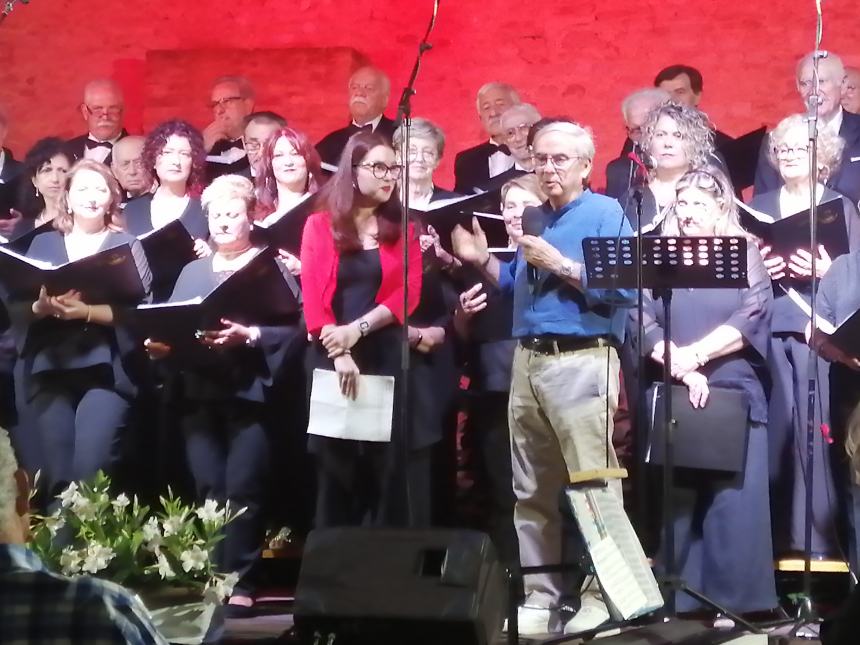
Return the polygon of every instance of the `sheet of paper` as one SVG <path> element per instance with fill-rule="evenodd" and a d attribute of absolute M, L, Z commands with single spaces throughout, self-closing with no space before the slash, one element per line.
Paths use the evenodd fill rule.
<path fill-rule="evenodd" d="M 329 370 L 315 369 L 313 375 L 308 434 L 328 437 L 361 441 L 387 442 L 391 440 L 391 435 L 394 400 L 394 377 L 384 376 L 360 375 L 358 380 L 357 395 L 355 400 L 346 397 L 341 393 L 337 373 Z"/>
<path fill-rule="evenodd" d="M 637 584 L 631 584 L 631 580 L 634 576 L 629 566 L 622 555 L 617 545 L 611 537 L 602 538 L 597 544 L 590 547 L 590 553 L 596 574 L 605 594 L 615 606 L 625 620 L 637 615 L 647 603 L 647 597 Z"/>
<path fill-rule="evenodd" d="M 812 315 L 811 307 L 797 291 L 793 288 L 789 288 L 786 292 L 791 301 L 808 317 Z M 817 314 L 816 315 L 816 327 L 826 334 L 833 334 L 837 328 L 828 321 Z"/>

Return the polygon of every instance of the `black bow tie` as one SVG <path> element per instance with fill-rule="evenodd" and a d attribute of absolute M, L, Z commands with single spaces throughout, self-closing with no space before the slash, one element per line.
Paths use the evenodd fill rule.
<path fill-rule="evenodd" d="M 510 150 L 508 146 L 504 144 L 500 145 L 493 143 L 488 143 L 493 149 L 491 152 L 492 155 L 496 152 L 501 152 L 507 156 L 511 156 Z"/>
<path fill-rule="evenodd" d="M 364 132 L 373 132 L 373 126 L 371 122 L 362 126 L 359 126 L 353 123 L 350 127 L 351 133 Z"/>
<path fill-rule="evenodd" d="M 109 141 L 98 141 L 88 138 L 85 142 L 87 149 L 91 150 L 96 148 L 103 147 L 111 150 L 113 146 L 113 143 Z"/>
<path fill-rule="evenodd" d="M 227 141 L 224 147 L 224 151 L 234 148 L 244 151 L 244 145 L 243 141 L 240 137 L 239 139 L 233 140 L 232 141 L 228 140 Z"/>

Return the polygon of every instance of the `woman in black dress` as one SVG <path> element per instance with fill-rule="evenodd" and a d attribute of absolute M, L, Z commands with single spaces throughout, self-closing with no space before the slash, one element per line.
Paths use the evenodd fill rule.
<path fill-rule="evenodd" d="M 288 360 L 305 343 L 305 331 L 298 316 L 279 316 L 277 320 L 256 320 L 237 305 L 236 317 L 220 320 L 220 327 L 203 332 L 200 342 L 211 350 L 203 352 L 175 349 L 157 339 L 148 339 L 146 345 L 151 357 L 164 359 L 165 368 L 178 375 L 180 395 L 177 406 L 188 462 L 200 502 L 212 498 L 223 504 L 229 500 L 232 510 L 246 508 L 244 513 L 228 525 L 218 563 L 223 571 L 239 573 L 239 580 L 229 601 L 234 615 L 240 615 L 253 605 L 254 584 L 249 573 L 260 552 L 263 539 L 263 503 L 270 472 L 270 441 L 265 424 L 270 395 Z M 263 250 L 250 241 L 251 220 L 256 200 L 250 180 L 233 174 L 217 177 L 203 193 L 202 202 L 207 212 L 214 254 L 187 264 L 180 275 L 170 301 L 175 302 L 208 295 L 214 288 L 242 269 Z M 298 298 L 298 283 L 273 257 L 270 261 L 282 270 L 283 278 Z"/>
<path fill-rule="evenodd" d="M 343 396 L 355 397 L 359 374 L 389 375 L 399 379 L 400 362 L 398 321 L 402 320 L 404 303 L 402 244 L 409 243 L 409 313 L 415 309 L 421 297 L 421 251 L 413 228 L 402 232 L 399 203 L 392 196 L 401 172 L 390 145 L 379 134 L 362 132 L 352 136 L 343 152 L 337 170 L 321 193 L 322 212 L 311 214 L 305 226 L 301 251 L 303 296 L 307 328 L 314 341 L 308 360 L 311 366 L 336 371 Z M 367 523 L 374 525 L 406 525 L 411 516 L 426 517 L 426 512 L 417 507 L 429 501 L 406 493 L 414 487 L 405 485 L 405 478 L 413 475 L 408 458 L 404 464 L 401 456 L 408 454 L 412 441 L 407 428 L 402 428 L 395 403 L 391 441 L 378 443 L 310 436 L 309 449 L 317 455 L 318 491 L 316 526 L 321 527 Z"/>
<path fill-rule="evenodd" d="M 72 164 L 63 139 L 49 137 L 37 141 L 24 158 L 22 171 L 17 180 L 18 184 L 17 210 L 21 213 L 21 217 L 10 237 L 10 241 L 52 220 L 61 213 L 61 202 L 66 186 L 67 175 Z"/>
<path fill-rule="evenodd" d="M 90 478 L 100 469 L 110 472 L 120 458 L 120 448 L 136 389 L 130 376 L 134 371 L 135 346 L 122 323 L 123 307 L 137 303 L 87 302 L 81 294 L 91 285 L 80 285 L 80 291 L 72 290 L 62 295 L 50 296 L 43 290 L 34 302 L 11 302 L 10 311 L 20 359 L 21 396 L 42 443 L 48 492 L 55 495 L 70 482 Z M 139 243 L 119 228 L 121 196 L 119 185 L 104 165 L 90 160 L 81 160 L 70 169 L 68 188 L 62 200 L 63 213 L 53 220 L 54 230 L 37 236 L 30 246 L 27 256 L 56 265 L 88 257 L 99 251 L 129 244 L 143 287 L 142 296 L 148 297 L 151 279 L 147 262 Z"/>
<path fill-rule="evenodd" d="M 688 479 L 679 478 L 675 490 L 675 563 L 683 581 L 715 602 L 735 612 L 770 610 L 777 606 L 773 568 L 767 468 L 767 379 L 765 360 L 767 355 L 772 295 L 768 276 L 756 246 L 748 243 L 748 289 L 674 289 L 671 306 L 672 320 L 672 378 L 686 386 L 691 405 L 701 408 L 709 405 L 710 389 L 716 387 L 742 391 L 750 404 L 747 455 L 744 469 L 732 478 L 713 479 L 701 473 Z M 661 235 L 745 235 L 739 225 L 731 185 L 718 169 L 690 171 L 678 179 L 676 202 L 670 207 Z M 657 364 L 663 361 L 662 304 L 650 292 L 646 292 L 644 313 L 646 349 Z M 694 610 L 698 605 L 681 593 L 677 598 L 679 610 Z"/>
<path fill-rule="evenodd" d="M 805 551 L 806 495 L 806 437 L 808 406 L 808 382 L 809 350 L 803 333 L 810 318 L 786 295 L 793 288 L 808 304 L 811 297 L 811 258 L 808 250 L 800 249 L 787 258 L 776 256 L 767 246 L 762 251 L 767 269 L 774 283 L 774 306 L 771 344 L 770 369 L 774 387 L 769 424 L 774 518 L 777 553 Z M 810 164 L 808 145 L 808 125 L 805 115 L 797 114 L 784 118 L 770 134 L 769 160 L 779 172 L 784 184 L 779 189 L 756 195 L 750 203 L 751 207 L 777 220 L 808 209 L 811 203 Z M 837 535 L 837 494 L 827 446 L 821 433 L 815 432 L 812 497 L 812 554 L 818 556 L 835 556 L 839 553 Z M 820 203 L 842 198 L 850 251 L 860 250 L 860 218 L 854 203 L 825 185 L 841 159 L 844 142 L 825 128 L 821 128 L 818 137 L 818 162 L 820 171 L 816 184 L 816 202 Z M 819 358 L 814 427 L 830 423 L 829 365 Z M 827 274 L 833 259 L 821 245 L 816 262 L 816 273 L 820 279 Z"/>

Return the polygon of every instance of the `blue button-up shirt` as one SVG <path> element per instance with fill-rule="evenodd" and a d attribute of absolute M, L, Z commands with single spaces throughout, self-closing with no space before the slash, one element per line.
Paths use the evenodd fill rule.
<path fill-rule="evenodd" d="M 63 645 L 167 645 L 146 616 L 146 609 L 129 591 L 110 582 L 86 576 L 69 578 L 50 572 L 33 552 L 23 545 L 0 544 L 0 643 L 15 643 Z"/>
<path fill-rule="evenodd" d="M 539 271 L 537 283 L 529 286 L 527 264 L 520 250 L 513 261 L 502 264 L 500 272 L 500 288 L 514 291 L 513 337 L 545 335 L 565 335 L 581 337 L 614 336 L 619 342 L 623 342 L 627 315 L 624 309 L 635 303 L 635 291 L 628 289 L 588 289 L 584 264 L 581 276 L 584 293 L 559 277 L 544 270 Z M 541 207 L 547 224 L 541 237 L 568 258 L 581 264 L 584 260 L 582 241 L 589 237 L 628 237 L 634 233 L 617 200 L 585 190 L 577 199 L 558 210 L 553 210 L 548 202 Z"/>

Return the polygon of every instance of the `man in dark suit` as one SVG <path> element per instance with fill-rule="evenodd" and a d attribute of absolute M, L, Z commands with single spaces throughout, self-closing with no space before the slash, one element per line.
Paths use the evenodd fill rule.
<path fill-rule="evenodd" d="M 455 192 L 469 194 L 486 185 L 490 179 L 508 171 L 515 164 L 508 148 L 504 143 L 504 135 L 502 131 L 500 117 L 505 110 L 521 102 L 517 91 L 509 84 L 497 82 L 490 82 L 478 89 L 476 105 L 479 118 L 484 130 L 490 140 L 460 152 L 455 156 Z"/>
<path fill-rule="evenodd" d="M 85 158 L 101 162 L 110 165 L 113 145 L 128 133 L 123 129 L 124 101 L 122 91 L 118 84 L 110 79 L 96 79 L 88 83 L 84 89 L 83 101 L 79 108 L 80 113 L 88 128 L 87 134 L 69 140 L 66 145 L 67 152 L 74 161 Z"/>
<path fill-rule="evenodd" d="M 247 115 L 244 121 L 245 125 L 243 139 L 249 163 L 248 172 L 240 173 L 253 181 L 257 174 L 262 157 L 262 149 L 263 145 L 273 133 L 287 126 L 287 120 L 279 114 L 269 111 L 259 111 Z"/>
<path fill-rule="evenodd" d="M 627 134 L 627 139 L 619 157 L 609 162 L 606 168 L 606 185 L 605 194 L 619 200 L 626 194 L 635 178 L 636 164 L 629 157 L 630 152 L 635 151 L 641 159 L 642 153 L 638 146 L 642 136 L 642 128 L 650 111 L 671 98 L 667 91 L 656 87 L 640 89 L 630 94 L 622 101 L 621 110 Z"/>
<path fill-rule="evenodd" d="M 387 75 L 379 69 L 367 66 L 359 69 L 351 76 L 348 85 L 348 105 L 352 122 L 346 127 L 331 132 L 317 143 L 316 148 L 324 164 L 337 165 L 341 154 L 349 138 L 358 131 L 369 130 L 380 133 L 391 141 L 395 128 L 395 122 L 384 115 L 390 95 L 390 81 Z"/>
<path fill-rule="evenodd" d="M 22 167 L 21 163 L 14 159 L 10 150 L 4 147 L 5 140 L 8 133 L 8 116 L 5 110 L 0 105 L 0 184 L 11 184 L 20 172 Z"/>
<path fill-rule="evenodd" d="M 131 135 L 123 138 L 114 145 L 111 163 L 111 169 L 124 192 L 123 203 L 153 191 L 154 183 L 152 179 L 144 169 L 142 157 L 145 140 L 143 136 Z"/>
<path fill-rule="evenodd" d="M 843 84 L 843 90 L 841 104 L 844 110 L 860 115 L 860 68 L 848 67 L 845 70 L 845 80 Z"/>
<path fill-rule="evenodd" d="M 210 183 L 215 177 L 227 174 L 248 174 L 249 163 L 243 140 L 246 117 L 254 111 L 255 101 L 255 91 L 249 80 L 241 76 L 221 76 L 213 82 L 210 97 L 210 105 L 214 119 L 203 131 L 204 146 L 207 151 L 207 179 Z"/>
<path fill-rule="evenodd" d="M 845 142 L 841 165 L 827 182 L 830 187 L 845 195 L 856 203 L 860 198 L 860 115 L 845 111 L 840 103 L 846 74 L 841 58 L 830 52 L 827 57 L 819 59 L 819 88 L 816 96 L 813 81 L 813 56 L 809 53 L 798 62 L 796 79 L 797 87 L 803 105 L 817 104 L 818 130 L 826 129 L 839 135 Z M 755 181 L 755 195 L 779 188 L 783 183 L 778 171 L 769 162 L 765 147 L 771 144 L 767 136 L 760 150 Z"/>
<path fill-rule="evenodd" d="M 21 217 L 19 213 L 13 213 L 11 209 L 15 206 L 17 195 L 17 178 L 21 171 L 23 165 L 13 158 L 12 151 L 3 146 L 8 133 L 8 116 L 4 108 L 0 105 L 0 242 L 9 238 L 17 225 Z M 0 327 L 2 327 L 2 321 L 0 321 Z"/>

